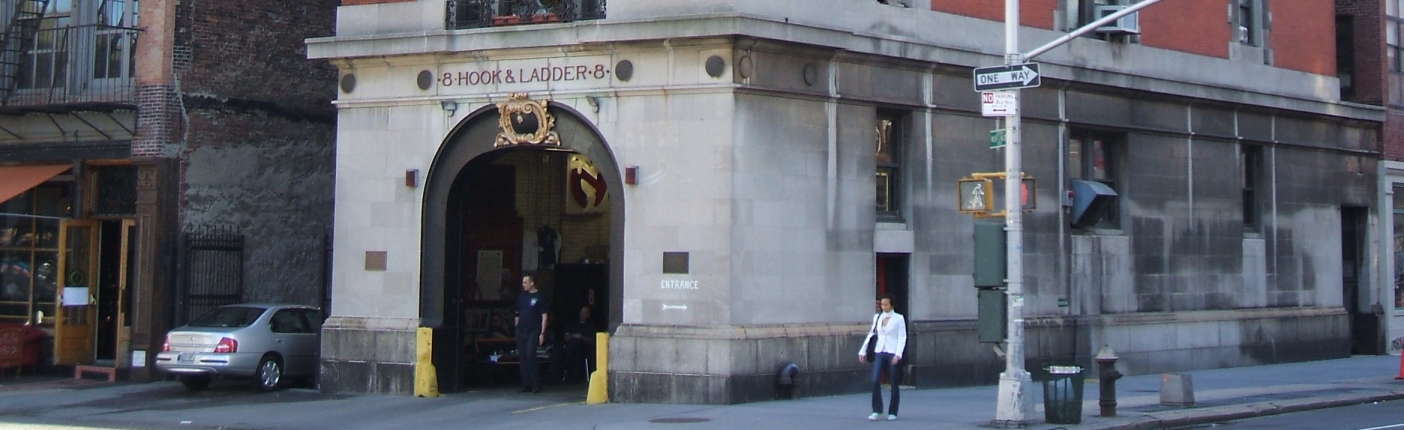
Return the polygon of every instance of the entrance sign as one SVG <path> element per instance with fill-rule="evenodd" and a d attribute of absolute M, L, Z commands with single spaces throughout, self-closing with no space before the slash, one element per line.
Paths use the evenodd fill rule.
<path fill-rule="evenodd" d="M 1039 72 L 1039 64 L 1035 63 L 1018 64 L 979 68 L 974 69 L 973 74 L 975 91 L 989 91 L 994 90 L 1037 87 L 1041 85 L 1041 76 Z"/>
<path fill-rule="evenodd" d="M 981 99 L 982 115 L 986 117 L 999 117 L 1012 116 L 1019 113 L 1019 107 L 1015 93 L 1004 91 L 989 91 L 981 93 Z"/>

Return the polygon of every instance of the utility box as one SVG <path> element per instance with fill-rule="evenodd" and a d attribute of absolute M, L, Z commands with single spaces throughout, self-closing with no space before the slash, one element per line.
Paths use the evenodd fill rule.
<path fill-rule="evenodd" d="M 974 261 L 974 286 L 983 288 L 1000 287 L 1004 286 L 1006 275 L 1006 260 L 1007 256 L 1006 243 L 1007 236 L 1002 222 L 977 221 L 974 225 L 974 240 L 975 244 Z"/>
<path fill-rule="evenodd" d="M 978 290 L 978 309 L 977 332 L 978 341 L 982 343 L 1001 343 L 1007 336 L 1007 311 L 1006 296 L 1003 290 L 983 289 Z"/>

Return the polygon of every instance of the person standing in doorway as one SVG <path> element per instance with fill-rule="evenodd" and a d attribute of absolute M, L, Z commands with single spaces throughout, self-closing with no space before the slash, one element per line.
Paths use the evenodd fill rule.
<path fill-rule="evenodd" d="M 881 385 L 881 375 L 883 368 L 887 369 L 891 387 L 891 398 L 886 420 L 892 421 L 897 419 L 900 397 L 899 385 L 902 378 L 901 362 L 906 342 L 906 330 L 904 317 L 893 309 L 893 298 L 889 295 L 884 295 L 879 298 L 880 311 L 873 319 L 871 329 L 859 351 L 859 362 L 871 362 L 872 366 L 870 376 L 872 387 L 872 412 L 867 419 L 874 422 L 881 417 L 883 403 Z M 867 357 L 868 342 L 877 342 L 872 351 L 876 357 Z"/>
<path fill-rule="evenodd" d="M 537 289 L 534 275 L 527 274 L 522 277 L 522 292 L 518 297 L 516 303 L 515 333 L 518 350 L 522 392 L 541 392 L 541 385 L 536 351 L 538 346 L 545 342 L 545 335 L 548 325 L 549 306 L 543 294 Z"/>
<path fill-rule="evenodd" d="M 578 319 L 572 323 L 568 323 L 564 328 L 565 352 L 563 365 L 564 371 L 564 379 L 568 382 L 574 382 L 586 380 L 591 370 L 591 357 L 595 350 L 595 330 L 589 305 L 582 305 L 578 313 Z"/>

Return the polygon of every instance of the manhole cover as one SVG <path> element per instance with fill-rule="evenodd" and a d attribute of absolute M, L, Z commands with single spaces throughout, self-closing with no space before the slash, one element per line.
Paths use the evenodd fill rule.
<path fill-rule="evenodd" d="M 711 421 L 707 418 L 687 417 L 676 417 L 672 418 L 657 418 L 648 420 L 651 423 L 701 423 Z"/>

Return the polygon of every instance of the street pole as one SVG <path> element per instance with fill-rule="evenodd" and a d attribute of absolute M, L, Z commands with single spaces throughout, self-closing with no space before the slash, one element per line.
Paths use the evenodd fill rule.
<path fill-rule="evenodd" d="M 1032 381 L 1029 373 L 1024 369 L 1023 292 L 1022 241 L 1021 168 L 1021 91 L 1017 88 L 1010 91 L 1014 94 L 1015 108 L 1012 116 L 1007 119 L 1005 158 L 1006 176 L 1005 180 L 1004 201 L 1007 241 L 1007 323 L 1006 368 L 1000 377 L 995 424 L 1002 427 L 1022 427 L 1028 424 L 1032 409 L 1029 400 L 1028 389 Z M 1018 47 L 1019 0 L 1005 0 L 1005 64 L 1011 66 L 1024 63 Z"/>
<path fill-rule="evenodd" d="M 1022 236 L 1023 228 L 1021 145 L 1022 121 L 1021 89 L 1008 89 L 1013 95 L 1015 107 L 1006 122 L 1004 213 L 1006 222 L 1007 246 L 1007 277 L 1006 281 L 1007 313 L 1006 368 L 1000 377 L 996 415 L 993 425 L 1000 427 L 1024 427 L 1029 423 L 1032 410 L 1028 390 L 1032 383 L 1030 375 L 1024 367 L 1025 350 L 1023 307 L 1025 302 L 1022 258 L 1023 252 Z M 1005 0 L 1005 66 L 1011 68 L 1107 24 L 1159 2 L 1161 0 L 1144 0 L 1093 21 L 1025 54 L 1020 54 L 1018 44 L 1019 0 Z"/>

